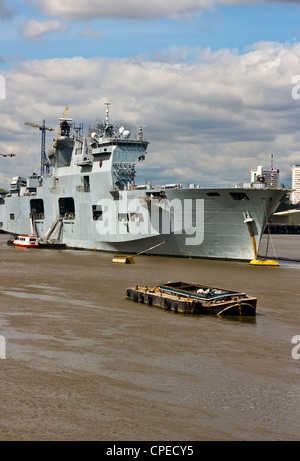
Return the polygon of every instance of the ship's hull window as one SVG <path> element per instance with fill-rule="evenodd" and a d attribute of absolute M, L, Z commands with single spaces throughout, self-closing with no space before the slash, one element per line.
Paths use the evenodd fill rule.
<path fill-rule="evenodd" d="M 102 220 L 102 216 L 103 212 L 102 207 L 101 205 L 92 205 L 92 208 L 93 220 Z"/>
<path fill-rule="evenodd" d="M 233 200 L 249 200 L 248 196 L 243 192 L 231 192 L 230 194 Z"/>
<path fill-rule="evenodd" d="M 84 183 L 84 192 L 90 192 L 90 180 L 89 176 L 85 176 L 83 177 Z"/>
<path fill-rule="evenodd" d="M 37 219 L 44 219 L 44 203 L 42 199 L 34 199 L 30 200 L 30 211 L 33 216 Z"/>
<path fill-rule="evenodd" d="M 71 197 L 64 197 L 59 199 L 59 215 L 67 219 L 73 219 L 75 216 L 75 208 L 74 199 Z"/>
<path fill-rule="evenodd" d="M 129 217 L 127 213 L 119 213 L 118 216 L 118 221 L 121 222 L 125 222 L 127 223 L 129 221 Z"/>

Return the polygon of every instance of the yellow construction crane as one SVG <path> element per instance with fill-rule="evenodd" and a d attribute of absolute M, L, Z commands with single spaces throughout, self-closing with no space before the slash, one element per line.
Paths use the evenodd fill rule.
<path fill-rule="evenodd" d="M 14 157 L 17 155 L 13 153 L 9 154 L 0 154 L 0 156 L 5 157 Z"/>
<path fill-rule="evenodd" d="M 24 122 L 24 124 L 30 126 L 38 128 L 42 131 L 41 151 L 41 176 L 45 175 L 44 174 L 44 167 L 47 161 L 47 157 L 45 151 L 45 142 L 46 130 L 50 131 L 54 131 L 54 129 L 45 126 L 45 120 L 43 120 L 43 125 L 39 125 L 34 123 L 26 122 Z"/>
<path fill-rule="evenodd" d="M 53 130 L 55 129 L 51 128 L 45 127 L 43 123 L 43 125 L 40 125 L 28 122 L 24 122 L 25 125 L 27 125 L 38 128 L 41 130 L 55 131 Z"/>

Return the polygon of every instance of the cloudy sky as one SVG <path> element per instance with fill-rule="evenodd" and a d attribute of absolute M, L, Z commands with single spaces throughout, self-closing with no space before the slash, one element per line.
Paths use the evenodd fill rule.
<path fill-rule="evenodd" d="M 160 184 L 173 182 L 207 184 L 226 184 L 250 180 L 250 170 L 260 165 L 270 170 L 271 153 L 274 157 L 274 168 L 280 170 L 280 182 L 291 187 L 291 165 L 300 163 L 300 0 L 281 1 L 263 0 L 155 0 L 148 2 L 137 0 L 0 0 L 0 154 L 17 153 L 13 158 L 0 157 L 0 187 L 8 187 L 10 178 L 17 175 L 26 176 L 34 171 L 39 173 L 41 133 L 38 129 L 23 125 L 25 121 L 40 124 L 45 119 L 46 125 L 56 130 L 65 107 L 69 107 L 68 115 L 77 124 L 83 122 L 86 130 L 96 119 L 103 120 L 105 116 L 105 102 L 111 102 L 110 120 L 132 128 L 143 125 L 145 135 L 150 141 L 147 160 L 138 167 L 139 183 L 147 179 Z M 53 133 L 47 132 L 46 144 L 48 150 L 52 147 Z"/>

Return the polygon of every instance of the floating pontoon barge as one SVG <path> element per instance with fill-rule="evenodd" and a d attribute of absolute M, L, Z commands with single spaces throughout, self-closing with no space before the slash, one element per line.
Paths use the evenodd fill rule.
<path fill-rule="evenodd" d="M 135 286 L 126 290 L 126 298 L 138 302 L 162 308 L 168 311 L 172 311 L 176 313 L 193 314 L 203 315 L 204 314 L 222 315 L 243 316 L 256 316 L 256 310 L 257 298 L 251 297 L 244 293 L 196 284 L 179 281 L 180 282 L 171 282 L 151 288 L 144 286 Z"/>

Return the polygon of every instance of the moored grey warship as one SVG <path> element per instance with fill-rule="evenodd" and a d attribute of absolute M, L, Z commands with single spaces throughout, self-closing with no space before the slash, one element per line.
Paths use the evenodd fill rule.
<path fill-rule="evenodd" d="M 192 184 L 185 186 L 179 184 L 159 185 L 136 183 L 136 166 L 146 158 L 149 141 L 145 139 L 141 127 L 135 137 L 123 126 L 119 127 L 109 121 L 109 104 L 107 104 L 105 121 L 96 123 L 84 136 L 82 126 L 76 128 L 71 118 L 60 118 L 60 130 L 53 148 L 46 158 L 45 171 L 25 178 L 18 176 L 13 178 L 8 193 L 0 197 L 0 230 L 14 236 L 24 233 L 38 236 L 41 245 L 63 245 L 69 248 L 98 250 L 124 254 L 146 253 L 154 255 L 243 260 L 248 261 L 256 258 L 260 241 L 269 219 L 287 193 L 284 189 L 238 184 L 230 186 L 208 187 Z"/>

